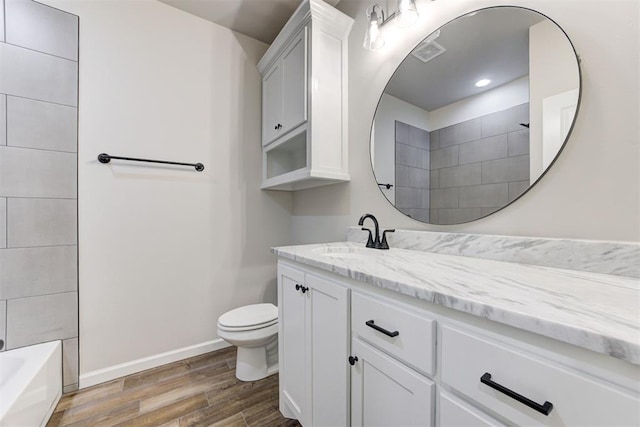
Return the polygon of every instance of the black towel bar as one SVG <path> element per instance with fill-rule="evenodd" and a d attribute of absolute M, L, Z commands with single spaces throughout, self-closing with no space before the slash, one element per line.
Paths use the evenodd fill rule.
<path fill-rule="evenodd" d="M 147 159 L 136 158 L 128 157 L 112 156 L 105 153 L 98 154 L 98 161 L 105 164 L 110 162 L 113 159 L 131 161 L 143 162 L 165 164 L 175 165 L 188 166 L 194 167 L 196 171 L 200 172 L 204 170 L 204 165 L 201 163 L 188 163 L 167 161 Z"/>

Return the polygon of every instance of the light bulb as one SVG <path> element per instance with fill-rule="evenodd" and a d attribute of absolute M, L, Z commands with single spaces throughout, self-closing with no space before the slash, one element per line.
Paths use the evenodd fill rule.
<path fill-rule="evenodd" d="M 414 24 L 417 20 L 419 16 L 415 2 L 415 0 L 398 0 L 397 15 L 396 14 L 395 24 L 396 26 L 404 28 L 408 27 Z"/>
<path fill-rule="evenodd" d="M 380 48 L 384 46 L 385 42 L 381 27 L 382 21 L 381 17 L 379 17 L 374 8 L 371 12 L 368 18 L 369 20 L 369 24 L 366 32 L 365 37 L 363 44 L 364 47 L 369 50 L 375 50 Z"/>
<path fill-rule="evenodd" d="M 491 80 L 487 79 L 482 79 L 478 81 L 475 84 L 476 87 L 484 87 L 491 83 Z"/>

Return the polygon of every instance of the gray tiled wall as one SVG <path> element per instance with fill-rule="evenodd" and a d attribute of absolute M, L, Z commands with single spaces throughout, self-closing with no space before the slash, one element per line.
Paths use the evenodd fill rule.
<path fill-rule="evenodd" d="M 529 123 L 529 104 L 525 103 L 509 109 L 487 115 L 444 128 L 430 132 L 430 180 L 431 184 L 430 201 L 430 222 L 437 224 L 452 224 L 470 221 L 492 213 L 515 199 L 529 187 L 529 130 L 519 123 Z"/>
<path fill-rule="evenodd" d="M 7 350 L 53 340 L 62 340 L 64 391 L 77 389 L 78 377 L 77 217 L 77 151 L 78 17 L 30 0 L 0 0 L 0 339 L 5 341 Z"/>
<path fill-rule="evenodd" d="M 395 121 L 396 173 L 395 183 L 396 187 L 395 194 L 396 199 L 395 204 L 396 208 L 405 214 L 421 221 L 429 222 L 430 180 L 430 167 L 431 157 L 429 132 L 399 121 Z"/>

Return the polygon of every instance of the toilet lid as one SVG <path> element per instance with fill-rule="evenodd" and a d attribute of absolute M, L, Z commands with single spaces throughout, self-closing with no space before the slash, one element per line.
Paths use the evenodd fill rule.
<path fill-rule="evenodd" d="M 249 305 L 237 308 L 223 314 L 218 320 L 218 324 L 224 327 L 235 328 L 241 328 L 262 326 L 268 323 L 274 323 L 278 317 L 278 310 L 275 305 L 268 303 L 264 303 L 262 304 L 257 304 Z"/>

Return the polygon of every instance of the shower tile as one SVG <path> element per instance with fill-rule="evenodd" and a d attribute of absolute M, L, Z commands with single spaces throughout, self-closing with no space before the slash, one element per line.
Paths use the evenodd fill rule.
<path fill-rule="evenodd" d="M 78 328 L 77 315 L 78 311 L 77 292 L 64 293 L 9 300 L 7 304 L 7 349 L 11 349 L 58 339 L 64 340 L 78 336 Z"/>
<path fill-rule="evenodd" d="M 446 188 L 444 189 L 432 189 L 430 192 L 430 208 L 458 208 L 458 200 L 459 188 Z"/>
<path fill-rule="evenodd" d="M 502 183 L 500 184 L 493 184 L 477 185 L 465 187 L 461 187 L 459 190 L 459 208 L 465 208 L 479 207 L 482 208 L 497 208 L 505 205 L 508 200 L 508 183 Z"/>
<path fill-rule="evenodd" d="M 76 62 L 7 44 L 0 43 L 0 87 L 0 93 L 51 102 L 72 106 L 77 106 L 78 67 Z"/>
<path fill-rule="evenodd" d="M 512 157 L 501 159 L 482 162 L 482 183 L 494 183 L 529 180 L 529 155 L 524 155 L 522 156 Z"/>
<path fill-rule="evenodd" d="M 462 144 L 459 147 L 459 163 L 464 164 L 507 157 L 507 135 L 503 134 L 492 137 L 486 138 L 471 142 Z"/>
<path fill-rule="evenodd" d="M 406 187 L 410 185 L 410 167 L 401 165 L 396 165 L 396 179 L 395 186 Z"/>
<path fill-rule="evenodd" d="M 11 299 L 48 294 L 77 291 L 77 246 L 55 246 L 53 247 L 8 249 L 0 250 L 0 299 Z"/>
<path fill-rule="evenodd" d="M 429 132 L 414 126 L 409 126 L 409 144 L 422 149 L 429 150 Z"/>
<path fill-rule="evenodd" d="M 464 165 L 441 169 L 439 177 L 439 184 L 441 188 L 450 187 L 456 187 L 482 184 L 482 168 L 481 163 L 473 163 Z"/>
<path fill-rule="evenodd" d="M 410 168 L 410 178 L 409 182 L 411 187 L 423 189 L 428 189 L 429 187 L 430 174 L 429 170 L 422 169 L 418 168 Z"/>
<path fill-rule="evenodd" d="M 0 300 L 0 339 L 4 341 L 5 343 L 0 350 L 0 351 L 4 351 L 6 346 L 6 301 L 4 300 Z"/>
<path fill-rule="evenodd" d="M 421 154 L 421 166 L 419 166 L 423 169 L 430 169 L 430 158 L 431 154 L 430 150 L 426 149 L 422 149 L 420 150 Z"/>
<path fill-rule="evenodd" d="M 481 138 L 481 117 L 463 122 L 441 129 L 440 128 L 439 145 L 442 148 L 467 142 L 479 139 Z"/>
<path fill-rule="evenodd" d="M 7 145 L 11 146 L 70 152 L 77 152 L 77 108 L 9 96 L 6 103 L 6 133 Z"/>
<path fill-rule="evenodd" d="M 78 383 L 78 338 L 77 337 L 62 341 L 62 352 L 63 386 L 67 386 L 73 384 Z"/>
<path fill-rule="evenodd" d="M 399 208 L 408 208 L 410 209 L 421 208 L 422 204 L 422 190 L 414 188 L 406 187 L 396 187 L 396 201 L 395 206 Z"/>
<path fill-rule="evenodd" d="M 509 157 L 514 156 L 529 154 L 530 148 L 530 135 L 528 129 L 524 129 L 518 131 L 512 132 L 508 134 L 508 153 Z"/>
<path fill-rule="evenodd" d="M 395 142 L 399 142 L 401 143 L 408 144 L 409 142 L 409 125 L 399 121 L 395 121 Z"/>
<path fill-rule="evenodd" d="M 78 57 L 78 17 L 54 8 L 33 1 L 15 0 L 5 0 L 6 25 L 6 42 L 19 46 L 77 61 Z"/>
<path fill-rule="evenodd" d="M 432 151 L 440 148 L 440 130 L 430 131 L 430 147 L 429 147 Z"/>
<path fill-rule="evenodd" d="M 30 199 L 12 198 L 7 200 L 8 233 L 7 246 L 11 248 L 22 247 L 65 245 L 75 245 L 77 241 L 77 205 L 76 200 L 62 199 Z"/>
<path fill-rule="evenodd" d="M 437 169 L 454 166 L 458 165 L 458 158 L 459 146 L 455 146 L 432 151 L 430 159 L 431 159 L 430 169 Z"/>
<path fill-rule="evenodd" d="M 0 94 L 0 146 L 7 145 L 7 116 L 6 99 L 6 95 Z"/>
<path fill-rule="evenodd" d="M 519 123 L 529 123 L 529 103 L 525 103 L 502 111 L 482 116 L 482 136 L 483 138 L 520 130 L 524 128 Z"/>
<path fill-rule="evenodd" d="M 430 189 L 439 188 L 439 170 L 435 169 L 437 170 L 430 170 Z"/>
<path fill-rule="evenodd" d="M 0 147 L 0 194 L 9 197 L 75 198 L 77 194 L 77 157 L 75 153 L 67 153 L 11 147 Z"/>
<path fill-rule="evenodd" d="M 0 248 L 7 248 L 7 232 L 6 228 L 7 220 L 7 199 L 0 196 Z"/>

